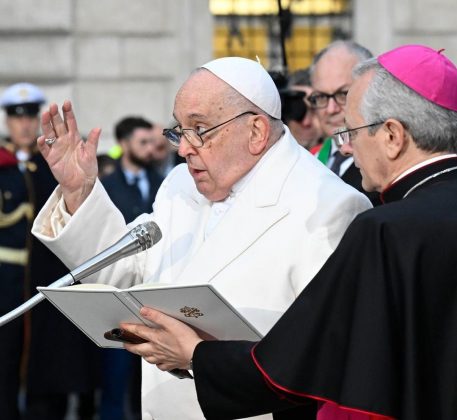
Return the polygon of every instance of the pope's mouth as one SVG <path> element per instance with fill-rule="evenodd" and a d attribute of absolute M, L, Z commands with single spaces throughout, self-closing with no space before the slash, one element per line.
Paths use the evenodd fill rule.
<path fill-rule="evenodd" d="M 189 167 L 189 170 L 192 176 L 194 176 L 194 177 L 199 175 L 207 171 L 204 171 L 206 170 L 200 169 Z"/>

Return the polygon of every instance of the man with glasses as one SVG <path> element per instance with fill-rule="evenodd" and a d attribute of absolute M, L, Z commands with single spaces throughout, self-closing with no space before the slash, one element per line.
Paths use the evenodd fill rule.
<path fill-rule="evenodd" d="M 282 114 L 282 118 L 284 122 L 289 128 L 293 136 L 298 142 L 301 145 L 312 152 L 313 148 L 320 147 L 323 140 L 323 133 L 315 109 L 311 107 L 308 101 L 308 97 L 312 91 L 310 76 L 310 68 L 306 68 L 292 73 L 288 78 L 287 84 L 280 93 L 283 103 Z"/>
<path fill-rule="evenodd" d="M 361 177 L 359 169 L 354 165 L 352 157 L 342 155 L 332 140 L 332 134 L 344 125 L 344 114 L 346 103 L 346 95 L 352 83 L 352 68 L 358 63 L 372 56 L 371 51 L 352 41 L 335 41 L 322 50 L 314 57 L 311 69 L 311 79 L 313 92 L 308 99 L 309 103 L 316 111 L 324 133 L 327 137 L 317 155 L 320 160 L 347 183 L 360 191 L 365 193 L 374 205 L 380 204 L 378 193 L 366 193 L 361 186 Z"/>
<path fill-rule="evenodd" d="M 346 129 L 335 136 L 343 153 L 352 155 L 362 174 L 364 189 L 381 192 L 384 204 L 360 215 L 352 222 L 338 247 L 311 282 L 264 339 L 258 343 L 243 342 L 203 341 L 187 326 L 156 311 L 144 308 L 143 315 L 159 327 L 152 333 L 143 327 L 124 325 L 125 329 L 149 340 L 148 359 L 163 369 L 184 368 L 192 360 L 199 401 L 207 418 L 228 419 L 280 410 L 298 403 L 315 405 L 318 420 L 427 420 L 431 419 L 452 420 L 457 418 L 456 390 L 457 378 L 457 284 L 456 280 L 457 228 L 457 68 L 443 53 L 421 45 L 405 45 L 359 64 L 354 70 L 355 79 L 348 93 L 345 118 Z M 139 346 L 131 345 L 128 350 L 137 351 Z"/>
<path fill-rule="evenodd" d="M 182 285 L 211 282 L 262 334 L 267 332 L 313 277 L 339 242 L 347 226 L 358 213 L 371 206 L 366 197 L 349 187 L 297 144 L 281 121 L 281 106 L 279 94 L 270 76 L 258 62 L 232 57 L 212 61 L 193 72 L 177 93 L 174 108 L 175 123 L 172 128 L 164 130 L 164 134 L 186 160 L 187 165 L 179 165 L 167 176 L 157 194 L 152 215 L 142 215 L 133 224 L 153 218 L 162 229 L 163 239 L 150 250 L 118 262 L 92 279 L 122 287 L 143 282 L 177 283 Z M 38 217 L 33 230 L 69 267 L 74 267 L 108 246 L 129 230 L 121 216 L 113 207 L 96 176 L 95 151 L 100 130 L 92 130 L 86 143 L 80 140 L 70 102 L 63 104 L 63 120 L 54 103 L 42 118 L 43 137 L 39 138 L 38 144 L 60 185 Z M 143 419 L 203 419 L 192 381 L 178 379 L 148 364 L 143 365 Z"/>

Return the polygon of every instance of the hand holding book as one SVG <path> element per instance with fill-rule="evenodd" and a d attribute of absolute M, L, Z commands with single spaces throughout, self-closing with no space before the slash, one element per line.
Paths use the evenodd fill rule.
<path fill-rule="evenodd" d="M 109 331 L 105 332 L 104 337 L 108 340 L 118 341 L 123 343 L 136 344 L 140 344 L 145 343 L 148 341 L 124 329 L 116 328 Z M 186 369 L 182 369 L 175 368 L 167 372 L 180 379 L 193 379 L 192 374 Z M 140 355 L 138 351 L 134 351 L 134 353 Z"/>
<path fill-rule="evenodd" d="M 167 371 L 171 371 L 176 369 L 183 370 L 189 369 L 193 352 L 196 346 L 202 339 L 195 331 L 194 329 L 182 322 L 153 309 L 144 307 L 140 312 L 141 316 L 150 321 L 155 327 L 149 327 L 144 325 L 132 324 L 121 324 L 121 328 L 127 336 L 134 337 L 138 343 L 138 337 L 146 342 L 135 344 L 127 343 L 123 345 L 127 350 L 142 357 L 148 362 L 157 366 L 160 370 Z"/>

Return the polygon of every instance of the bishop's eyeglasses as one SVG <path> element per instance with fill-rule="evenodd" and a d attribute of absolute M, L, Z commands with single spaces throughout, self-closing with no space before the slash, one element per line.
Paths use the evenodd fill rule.
<path fill-rule="evenodd" d="M 259 115 L 252 111 L 246 111 L 233 117 L 228 120 L 221 123 L 215 126 L 202 131 L 197 130 L 192 128 L 182 128 L 178 125 L 172 128 L 164 129 L 163 134 L 172 145 L 176 147 L 179 147 L 181 141 L 182 135 L 193 147 L 198 148 L 202 147 L 204 143 L 202 136 L 232 121 L 245 115 Z"/>
<path fill-rule="evenodd" d="M 349 144 L 358 130 L 371 127 L 385 123 L 382 121 L 350 129 L 343 127 L 335 131 L 332 137 L 337 147 L 340 148 L 345 144 Z"/>

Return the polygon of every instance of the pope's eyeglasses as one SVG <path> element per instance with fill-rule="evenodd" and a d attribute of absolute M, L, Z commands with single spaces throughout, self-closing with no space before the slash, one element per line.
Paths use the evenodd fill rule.
<path fill-rule="evenodd" d="M 172 145 L 176 147 L 180 146 L 182 135 L 194 148 L 201 148 L 204 144 L 202 136 L 234 120 L 245 115 L 259 115 L 252 111 L 246 111 L 233 117 L 228 120 L 208 129 L 202 131 L 198 131 L 192 128 L 182 128 L 178 125 L 172 128 L 164 129 L 163 134 Z"/>

